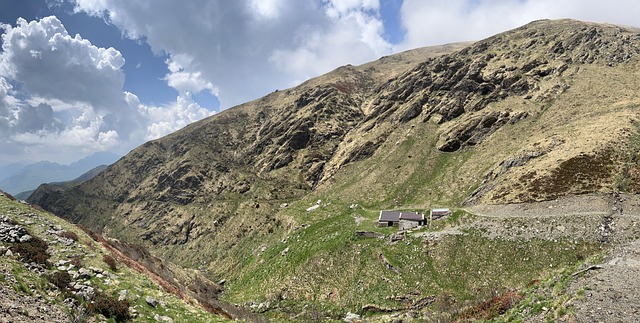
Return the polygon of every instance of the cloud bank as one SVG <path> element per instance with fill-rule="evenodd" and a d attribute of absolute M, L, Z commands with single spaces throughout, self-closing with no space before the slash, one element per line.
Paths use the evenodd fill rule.
<path fill-rule="evenodd" d="M 311 77 L 327 72 L 341 65 L 363 63 L 391 53 L 393 46 L 383 38 L 384 30 L 379 10 L 380 6 L 379 0 L 317 0 L 309 1 L 287 0 L 249 0 L 227 1 L 193 0 L 185 2 L 166 0 L 119 1 L 115 0 L 75 0 L 76 10 L 92 15 L 102 17 L 122 30 L 127 37 L 146 41 L 155 52 L 169 54 L 168 64 L 170 72 L 165 78 L 169 85 L 179 90 L 187 89 L 194 93 L 198 90 L 207 90 L 218 97 L 224 109 L 261 96 L 276 89 L 292 86 Z"/>
<path fill-rule="evenodd" d="M 637 13 L 640 12 L 640 2 L 635 0 L 611 0 L 607 1 L 591 0 L 437 0 L 404 0 L 401 9 L 401 16 L 402 24 L 406 32 L 404 41 L 394 47 L 395 51 L 419 47 L 461 41 L 470 41 L 483 39 L 494 34 L 518 27 L 534 20 L 543 19 L 559 19 L 566 18 L 603 23 L 610 23 L 634 26 L 640 26 Z"/>
<path fill-rule="evenodd" d="M 56 17 L 52 16 L 29 22 L 21 18 L 17 20 L 17 26 L 3 25 L 2 50 L 0 54 L 0 139 L 4 144 L 1 157 L 36 154 L 42 157 L 69 154 L 76 155 L 80 152 L 88 153 L 121 147 L 123 153 L 145 140 L 152 139 L 176 130 L 189 123 L 210 115 L 209 111 L 200 107 L 187 96 L 178 99 L 175 104 L 163 107 L 149 107 L 141 105 L 135 94 L 123 92 L 124 74 L 122 68 L 126 61 L 115 48 L 99 48 L 79 35 L 71 36 Z M 201 85 L 183 85 L 188 89 Z"/>

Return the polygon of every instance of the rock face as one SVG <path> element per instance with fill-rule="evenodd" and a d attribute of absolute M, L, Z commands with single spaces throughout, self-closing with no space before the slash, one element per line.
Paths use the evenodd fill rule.
<path fill-rule="evenodd" d="M 242 244 L 281 234 L 294 227 L 297 219 L 279 205 L 294 202 L 310 194 L 331 194 L 341 202 L 365 201 L 371 205 L 395 207 L 404 203 L 416 205 L 471 203 L 507 203 L 547 199 L 572 193 L 607 191 L 620 187 L 637 192 L 640 175 L 636 147 L 632 142 L 637 117 L 640 46 L 639 31 L 621 27 L 563 20 L 535 22 L 469 45 L 425 49 L 387 57 L 359 67 L 346 66 L 302 84 L 225 111 L 158 140 L 144 144 L 89 181 L 68 189 L 43 185 L 28 199 L 63 217 L 120 238 L 148 244 L 158 253 L 188 264 L 225 263 L 212 269 L 221 276 L 241 262 L 241 253 L 256 249 Z"/>

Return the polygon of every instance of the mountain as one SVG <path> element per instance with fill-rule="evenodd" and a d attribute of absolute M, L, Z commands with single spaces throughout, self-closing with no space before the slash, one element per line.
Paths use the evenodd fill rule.
<path fill-rule="evenodd" d="M 71 221 L 80 223 L 109 236 L 151 248 L 154 254 L 186 267 L 202 269 L 212 280 L 226 279 L 224 298 L 281 319 L 310 320 L 317 316 L 341 319 L 348 310 L 363 316 L 402 313 L 446 320 L 460 319 L 492 300 L 512 304 L 522 299 L 522 294 L 554 273 L 550 270 L 592 264 L 598 252 L 608 245 L 635 239 L 630 219 L 640 214 L 623 203 L 640 191 L 640 134 L 638 123 L 640 100 L 640 34 L 638 29 L 570 20 L 542 20 L 476 42 L 425 48 L 389 56 L 361 66 L 344 66 L 290 89 L 281 90 L 192 124 L 172 134 L 140 146 L 89 181 L 66 189 L 39 188 L 28 200 Z M 394 228 L 375 227 L 380 209 L 427 211 L 435 207 L 448 207 L 456 211 L 448 218 L 416 232 L 396 233 Z M 511 213 L 500 213 L 507 205 L 522 205 Z M 549 303 L 549 307 L 562 312 L 563 304 Z M 543 204 L 560 199 L 566 204 Z M 530 308 L 527 315 L 541 312 Z"/>
<path fill-rule="evenodd" d="M 102 165 L 94 167 L 85 173 L 74 179 L 69 181 L 48 183 L 49 184 L 41 184 L 43 185 L 47 185 L 64 186 L 68 187 L 74 185 L 79 184 L 88 180 L 94 177 L 108 167 L 107 165 Z M 15 197 L 20 200 L 27 200 L 31 194 L 36 190 L 32 190 L 26 191 L 16 194 Z"/>
<path fill-rule="evenodd" d="M 53 162 L 43 161 L 31 164 L 18 168 L 17 167 L 3 168 L 3 172 L 7 171 L 0 182 L 0 188 L 12 194 L 18 194 L 22 192 L 34 190 L 43 183 L 66 181 L 77 177 L 97 166 L 110 164 L 116 161 L 120 156 L 107 152 L 98 152 L 68 165 L 62 165 Z"/>
<path fill-rule="evenodd" d="M 23 168 L 26 166 L 24 163 L 12 163 L 10 164 L 4 165 L 0 167 L 0 180 L 3 180 L 8 177 L 12 176 L 16 174 Z"/>

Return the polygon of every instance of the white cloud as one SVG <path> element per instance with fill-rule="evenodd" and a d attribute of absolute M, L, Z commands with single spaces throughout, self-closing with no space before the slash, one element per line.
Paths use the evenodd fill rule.
<path fill-rule="evenodd" d="M 171 58 L 166 61 L 168 68 L 170 72 L 164 78 L 168 85 L 183 93 L 188 92 L 197 93 L 207 89 L 212 94 L 217 96 L 219 93 L 219 89 L 210 82 L 203 79 L 200 72 L 186 72 L 184 66 L 190 66 L 193 60 L 192 58 L 185 54 L 179 54 L 177 55 L 172 55 Z"/>
<path fill-rule="evenodd" d="M 279 69 L 294 77 L 292 82 L 299 82 L 311 77 L 319 75 L 341 65 L 352 63 L 356 64 L 368 61 L 390 53 L 392 46 L 383 37 L 384 27 L 377 11 L 379 7 L 379 1 L 357 0 L 332 0 L 325 11 L 332 23 L 326 28 L 316 29 L 309 27 L 299 29 L 296 35 L 297 46 L 289 49 L 275 49 L 269 57 L 270 62 L 275 64 Z"/>
<path fill-rule="evenodd" d="M 164 107 L 150 107 L 140 106 L 149 120 L 145 140 L 153 140 L 175 131 L 191 123 L 212 115 L 213 113 L 199 106 L 191 97 L 190 92 L 186 92 L 179 95 L 175 103 Z"/>
<path fill-rule="evenodd" d="M 637 15 L 640 10 L 640 2 L 633 0 L 612 0 L 608 1 L 590 0 L 518 0 L 434 0 L 430 1 L 412 0 L 404 0 L 401 10 L 402 23 L 406 31 L 405 40 L 394 49 L 397 50 L 462 41 L 478 40 L 500 32 L 508 30 L 538 19 L 554 19 L 569 18 L 588 21 L 631 25 L 640 25 Z"/>
<path fill-rule="evenodd" d="M 390 53 L 392 47 L 382 38 L 383 28 L 379 13 L 379 0 L 269 0 L 265 1 L 249 0 L 236 1 L 210 0 L 193 0 L 185 2 L 165 0 L 118 1 L 114 0 L 76 0 L 77 10 L 104 17 L 119 28 L 129 37 L 146 41 L 154 52 L 169 54 L 171 58 L 168 63 L 173 63 L 180 57 L 190 57 L 186 62 L 180 62 L 178 72 L 172 72 L 164 78 L 170 85 L 178 89 L 216 89 L 221 104 L 225 108 L 262 96 L 276 89 L 291 86 L 293 81 L 301 81 L 331 70 L 340 65 L 364 63 Z M 190 83 L 187 78 L 198 80 Z"/>
<path fill-rule="evenodd" d="M 271 19 L 275 19 L 279 17 L 279 13 L 283 5 L 285 5 L 284 0 L 252 0 L 248 3 L 250 7 L 257 17 Z"/>
<path fill-rule="evenodd" d="M 0 55 L 0 139 L 3 143 L 3 148 L 0 152 L 0 160 L 28 159 L 31 153 L 36 159 L 68 160 L 80 152 L 85 153 L 114 149 L 123 154 L 146 139 L 177 130 L 189 123 L 210 115 L 209 111 L 194 103 L 187 94 L 175 104 L 167 107 L 147 107 L 142 105 L 134 94 L 123 91 L 125 61 L 120 52 L 113 48 L 100 48 L 78 35 L 72 37 L 56 17 L 52 16 L 29 22 L 19 18 L 16 27 L 3 25 L 2 48 Z M 217 90 L 210 84 L 204 81 L 195 73 L 184 74 L 181 64 L 188 61 L 181 57 L 172 58 L 172 68 L 167 80 L 183 91 Z M 161 132 L 155 125 L 165 122 Z"/>
<path fill-rule="evenodd" d="M 372 11 L 377 12 L 380 8 L 380 4 L 378 0 L 328 0 L 327 14 L 331 17 L 339 17 L 354 11 Z"/>
<path fill-rule="evenodd" d="M 73 101 L 91 103 L 101 109 L 106 109 L 113 104 L 113 98 L 118 96 L 124 82 L 124 74 L 121 69 L 125 62 L 121 54 L 113 48 L 99 48 L 77 35 L 73 37 L 69 35 L 60 21 L 54 16 L 28 22 L 20 17 L 15 28 L 7 28 L 3 37 L 2 52 L 0 59 L 0 75 L 14 80 L 23 84 L 23 91 L 34 97 L 55 98 L 65 101 Z"/>

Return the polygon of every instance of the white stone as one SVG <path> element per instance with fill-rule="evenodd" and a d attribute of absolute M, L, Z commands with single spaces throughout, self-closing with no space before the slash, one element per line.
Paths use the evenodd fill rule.
<path fill-rule="evenodd" d="M 321 205 L 317 204 L 315 205 L 314 205 L 306 209 L 307 212 L 310 212 L 315 210 L 319 208 L 320 206 Z"/>

